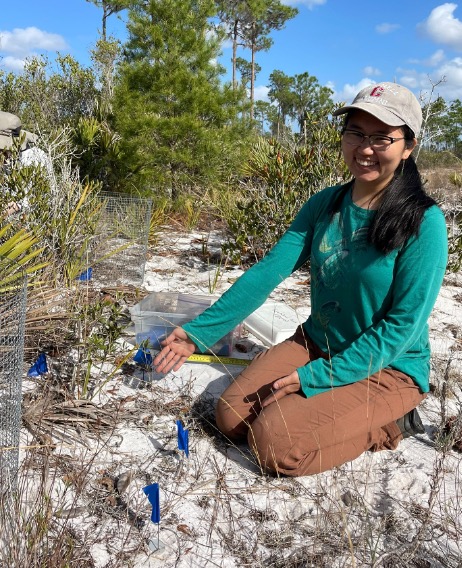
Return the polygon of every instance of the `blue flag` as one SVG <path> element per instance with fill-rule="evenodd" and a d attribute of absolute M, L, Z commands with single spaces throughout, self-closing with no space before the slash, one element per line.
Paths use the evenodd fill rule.
<path fill-rule="evenodd" d="M 86 271 L 82 272 L 77 278 L 77 280 L 82 281 L 87 281 L 91 279 L 92 277 L 92 267 L 89 267 Z"/>
<path fill-rule="evenodd" d="M 147 368 L 151 368 L 153 359 L 149 349 L 144 348 L 140 347 L 142 348 L 139 348 L 136 354 L 134 355 L 133 360 L 141 366 Z"/>
<path fill-rule="evenodd" d="M 177 419 L 178 440 L 178 449 L 185 452 L 186 457 L 189 457 L 189 431 L 184 429 L 181 421 Z"/>
<path fill-rule="evenodd" d="M 48 369 L 47 364 L 46 357 L 45 353 L 41 353 L 34 364 L 30 368 L 27 375 L 31 377 L 37 377 L 42 375 L 48 373 Z"/>
<path fill-rule="evenodd" d="M 143 488 L 144 493 L 145 493 L 152 507 L 151 522 L 158 524 L 160 523 L 160 507 L 159 490 L 159 486 L 156 482 L 152 484 L 147 486 Z"/>

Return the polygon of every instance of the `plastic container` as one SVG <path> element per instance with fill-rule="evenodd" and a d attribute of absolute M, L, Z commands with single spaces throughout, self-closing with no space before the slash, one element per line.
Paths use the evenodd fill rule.
<path fill-rule="evenodd" d="M 284 304 L 275 302 L 267 302 L 245 319 L 243 323 L 245 327 L 256 337 L 269 347 L 279 343 L 292 336 L 295 332 L 298 326 L 305 321 L 306 317 L 301 316 L 299 313 Z"/>
<path fill-rule="evenodd" d="M 146 347 L 159 350 L 161 347 L 160 342 L 168 336 L 172 332 L 174 328 L 180 326 L 190 320 L 188 315 L 184 314 L 152 312 L 143 311 L 137 316 L 132 315 L 132 319 L 135 325 L 136 341 L 139 345 L 143 343 Z"/>
<path fill-rule="evenodd" d="M 218 299 L 214 296 L 196 295 L 172 292 L 154 292 L 145 297 L 142 301 L 129 309 L 135 328 L 136 340 L 138 344 L 145 342 L 145 346 L 155 349 L 161 349 L 160 342 L 177 327 L 193 319 Z M 235 332 L 233 329 L 207 352 L 222 356 L 230 356 L 234 348 Z"/>
<path fill-rule="evenodd" d="M 177 300 L 177 307 L 176 311 L 184 313 L 189 314 L 193 317 L 200 314 L 213 304 L 219 297 L 214 296 L 195 295 L 180 293 L 179 292 Z"/>

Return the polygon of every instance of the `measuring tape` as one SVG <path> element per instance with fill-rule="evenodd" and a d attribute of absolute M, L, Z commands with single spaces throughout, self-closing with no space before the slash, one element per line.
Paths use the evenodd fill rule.
<path fill-rule="evenodd" d="M 246 359 L 242 359 L 230 357 L 223 357 L 211 355 L 199 354 L 193 354 L 186 360 L 191 362 L 206 363 L 246 366 L 250 364 L 252 360 Z"/>

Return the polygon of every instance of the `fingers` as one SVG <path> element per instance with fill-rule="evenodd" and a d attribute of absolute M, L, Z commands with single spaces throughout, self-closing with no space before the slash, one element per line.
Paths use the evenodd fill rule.
<path fill-rule="evenodd" d="M 298 391 L 300 387 L 300 382 L 297 370 L 289 375 L 275 381 L 273 385 L 273 389 L 277 390 L 282 389 L 286 387 L 292 386 L 296 386 Z"/>
<path fill-rule="evenodd" d="M 161 343 L 163 347 L 159 353 L 155 357 L 153 362 L 156 372 L 167 373 L 172 370 L 177 371 L 195 350 L 195 344 L 189 338 L 182 328 L 175 328 L 171 334 L 163 341 Z"/>
<path fill-rule="evenodd" d="M 155 357 L 153 362 L 156 372 L 167 373 L 175 367 L 175 371 L 179 369 L 184 362 L 189 357 L 190 353 L 184 353 L 182 350 L 180 351 L 166 347 Z"/>
<path fill-rule="evenodd" d="M 300 390 L 300 382 L 298 372 L 295 371 L 289 375 L 278 380 L 273 383 L 273 390 L 271 394 L 263 400 L 261 404 L 262 408 L 264 408 L 287 395 L 295 393 Z"/>
<path fill-rule="evenodd" d="M 155 368 L 156 372 L 163 373 L 167 373 L 172 370 L 177 371 L 183 364 L 187 359 L 187 357 L 178 355 L 170 352 L 165 358 L 161 360 L 159 364 Z"/>
<path fill-rule="evenodd" d="M 298 391 L 299 390 L 292 387 L 293 386 L 289 386 L 284 388 L 272 391 L 272 394 L 265 398 L 261 404 L 262 408 L 266 407 L 270 404 L 282 398 L 287 395 Z"/>

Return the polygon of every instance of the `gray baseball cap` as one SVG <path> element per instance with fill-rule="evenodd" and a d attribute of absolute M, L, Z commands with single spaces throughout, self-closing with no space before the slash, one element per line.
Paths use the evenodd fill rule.
<path fill-rule="evenodd" d="M 422 120 L 422 109 L 415 95 L 407 88 L 395 83 L 389 82 L 381 82 L 367 87 L 361 90 L 356 96 L 352 103 L 337 110 L 333 114 L 337 116 L 356 109 L 362 110 L 370 114 L 389 126 L 398 126 L 407 125 L 414 133 L 415 137 L 419 136 Z"/>
<path fill-rule="evenodd" d="M 0 150 L 5 149 L 10 149 L 13 145 L 13 141 L 15 138 L 19 139 L 21 132 L 21 120 L 17 116 L 13 114 L 8 112 L 0 111 Z"/>

